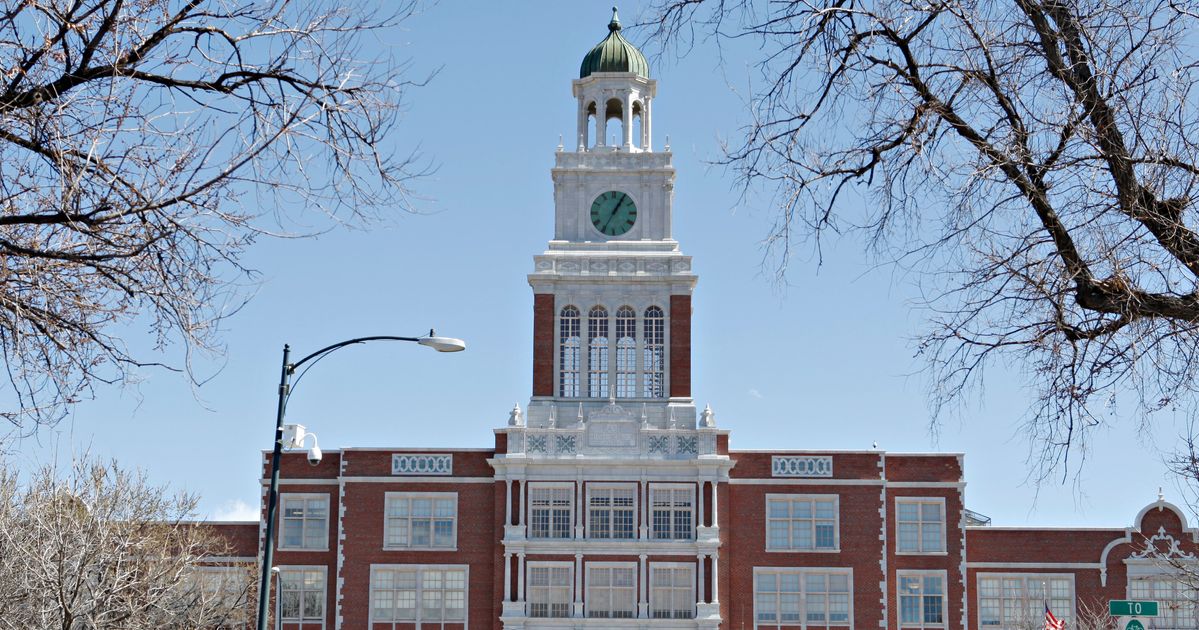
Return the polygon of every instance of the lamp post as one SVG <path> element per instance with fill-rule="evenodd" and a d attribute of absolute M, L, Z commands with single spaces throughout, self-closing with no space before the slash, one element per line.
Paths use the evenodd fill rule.
<path fill-rule="evenodd" d="M 330 345 L 314 352 L 295 362 L 290 362 L 290 347 L 285 343 L 278 395 L 277 415 L 273 450 L 263 557 L 259 593 L 257 630 L 267 630 L 269 583 L 273 562 L 274 540 L 280 462 L 284 441 L 284 420 L 287 401 L 291 392 L 291 378 L 298 368 L 311 361 L 315 362 L 335 351 L 348 346 L 373 341 L 397 341 L 414 342 L 441 352 L 455 352 L 465 350 L 466 344 L 460 339 L 437 336 L 432 329 L 429 334 L 421 337 L 373 336 L 356 338 Z M 315 442 L 308 461 L 319 464 L 320 451 Z"/>

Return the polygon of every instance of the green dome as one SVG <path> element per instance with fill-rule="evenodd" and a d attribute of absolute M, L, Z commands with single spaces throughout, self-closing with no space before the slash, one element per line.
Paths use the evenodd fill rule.
<path fill-rule="evenodd" d="M 634 73 L 645 78 L 649 78 L 649 66 L 643 54 L 633 45 L 620 35 L 621 26 L 617 14 L 616 7 L 613 7 L 613 16 L 608 26 L 610 33 L 585 56 L 580 67 L 580 78 L 584 78 L 596 72 L 609 72 Z"/>

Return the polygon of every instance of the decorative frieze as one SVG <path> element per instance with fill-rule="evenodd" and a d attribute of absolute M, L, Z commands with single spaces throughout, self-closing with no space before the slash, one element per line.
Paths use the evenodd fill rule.
<path fill-rule="evenodd" d="M 392 455 L 392 475 L 431 476 L 447 476 L 452 475 L 452 454 L 404 454 L 398 453 Z"/>
<path fill-rule="evenodd" d="M 832 456 L 772 456 L 772 477 L 833 477 Z"/>

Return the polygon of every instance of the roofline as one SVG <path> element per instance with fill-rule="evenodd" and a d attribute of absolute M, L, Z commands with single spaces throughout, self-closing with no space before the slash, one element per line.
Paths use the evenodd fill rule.
<path fill-rule="evenodd" d="M 1027 526 L 1000 526 L 978 525 L 967 525 L 965 529 L 968 531 L 974 530 L 985 531 L 1007 531 L 1032 532 L 1039 531 L 1060 532 L 1064 533 L 1085 531 L 1106 532 L 1120 534 L 1125 533 L 1125 528 L 1115 527 L 1080 527 L 1058 526 L 1047 527 Z"/>
<path fill-rule="evenodd" d="M 965 452 L 911 452 L 878 450 L 832 449 L 801 449 L 797 450 L 785 449 L 730 449 L 728 454 L 741 453 L 808 454 L 854 454 L 897 455 L 915 457 L 959 457 L 964 456 Z"/>

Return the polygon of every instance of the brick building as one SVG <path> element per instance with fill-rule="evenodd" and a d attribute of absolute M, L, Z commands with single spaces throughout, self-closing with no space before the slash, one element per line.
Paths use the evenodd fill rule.
<path fill-rule="evenodd" d="M 736 451 L 710 410 L 697 411 L 690 392 L 691 298 L 697 279 L 671 232 L 673 172 L 670 149 L 653 150 L 652 114 L 657 85 L 642 54 L 623 38 L 615 15 L 608 36 L 588 53 L 572 86 L 578 117 L 577 146 L 558 149 L 552 171 L 555 195 L 554 235 L 528 277 L 533 293 L 533 392 L 526 409 L 513 408 L 506 426 L 495 429 L 492 449 L 345 448 L 312 467 L 299 452 L 283 458 L 277 548 L 276 612 L 286 629 L 797 628 L 1039 628 L 1046 603 L 1071 625 L 1090 605 L 1128 596 L 1167 602 L 1157 628 L 1196 628 L 1194 593 L 1170 578 L 1170 560 L 1193 561 L 1197 537 L 1180 510 L 1161 501 L 1144 508 L 1129 529 L 1045 530 L 988 527 L 965 507 L 962 455 L 827 451 Z"/>

